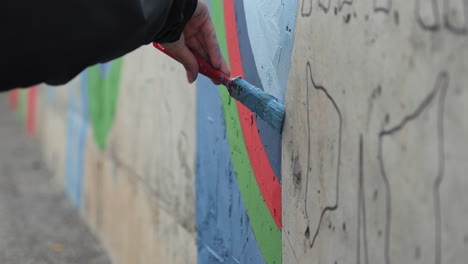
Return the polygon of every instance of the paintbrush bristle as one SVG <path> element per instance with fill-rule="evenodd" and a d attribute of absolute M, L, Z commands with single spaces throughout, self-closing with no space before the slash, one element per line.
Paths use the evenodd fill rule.
<path fill-rule="evenodd" d="M 278 132 L 281 133 L 285 114 L 285 109 L 283 105 L 273 96 L 268 94 L 262 90 L 252 85 L 241 78 L 237 77 L 228 83 L 227 85 L 231 90 L 231 96 L 243 104 L 252 111 L 258 115 L 264 120 L 273 128 Z"/>

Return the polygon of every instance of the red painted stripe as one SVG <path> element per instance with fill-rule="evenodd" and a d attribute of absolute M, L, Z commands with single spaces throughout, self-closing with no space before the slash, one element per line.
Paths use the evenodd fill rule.
<path fill-rule="evenodd" d="M 27 131 L 29 135 L 34 135 L 35 131 L 36 117 L 36 104 L 37 90 L 37 86 L 36 86 L 28 88 L 28 92 L 27 115 Z"/>
<path fill-rule="evenodd" d="M 18 92 L 15 88 L 15 90 L 12 90 L 9 94 L 10 107 L 13 109 L 16 109 L 18 104 Z"/>
<path fill-rule="evenodd" d="M 244 137 L 245 143 L 254 174 L 259 188 L 272 216 L 281 231 L 282 225 L 281 218 L 282 214 L 281 195 L 281 185 L 278 181 L 271 166 L 266 152 L 257 129 L 255 118 L 250 110 L 237 101 L 237 106 Z M 238 39 L 234 5 L 234 0 L 224 0 L 224 13 L 227 43 L 231 70 L 233 76 L 240 76 L 244 77 Z"/>

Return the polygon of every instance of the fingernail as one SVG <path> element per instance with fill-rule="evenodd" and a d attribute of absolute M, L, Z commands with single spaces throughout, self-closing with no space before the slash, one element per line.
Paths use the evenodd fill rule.
<path fill-rule="evenodd" d="M 195 79 L 194 74 L 191 72 L 186 72 L 188 82 L 191 83 L 193 83 Z"/>

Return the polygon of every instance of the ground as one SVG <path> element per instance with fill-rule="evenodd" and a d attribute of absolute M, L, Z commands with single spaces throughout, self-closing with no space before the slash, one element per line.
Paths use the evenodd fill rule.
<path fill-rule="evenodd" d="M 9 106 L 6 94 L 0 94 L 0 263 L 5 264 L 15 263 L 26 264 L 84 263 L 89 264 L 104 264 L 111 263 L 105 251 L 96 238 L 88 228 L 78 212 L 67 198 L 59 184 L 53 180 L 51 174 L 42 164 L 38 138 L 27 136 L 23 126 Z"/>

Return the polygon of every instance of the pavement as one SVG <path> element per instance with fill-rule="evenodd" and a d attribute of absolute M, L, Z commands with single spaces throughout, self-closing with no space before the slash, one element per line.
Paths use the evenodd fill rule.
<path fill-rule="evenodd" d="M 62 187 L 54 181 L 51 174 L 45 167 L 41 160 L 39 141 L 36 137 L 27 136 L 23 124 L 17 119 L 17 115 L 9 107 L 6 93 L 0 93 L 0 264 L 66 264 L 70 263 L 101 264 L 107 264 L 111 263 L 107 254 L 96 238 L 91 232 L 75 208 L 65 195 Z"/>

